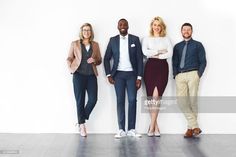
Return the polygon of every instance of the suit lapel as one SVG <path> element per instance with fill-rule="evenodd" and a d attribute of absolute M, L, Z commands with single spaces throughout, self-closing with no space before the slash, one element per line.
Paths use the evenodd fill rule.
<path fill-rule="evenodd" d="M 132 40 L 130 35 L 128 33 L 128 45 L 129 55 L 131 59 L 131 46 L 130 45 L 132 44 Z"/>
<path fill-rule="evenodd" d="M 82 54 L 81 48 L 81 44 L 79 39 L 77 42 L 76 40 L 76 50 L 78 51 L 75 51 L 75 56 L 76 54 L 78 58 L 81 59 L 82 55 L 81 52 Z"/>
<path fill-rule="evenodd" d="M 117 53 L 118 57 L 119 60 L 120 55 L 120 36 L 118 34 L 117 37 L 115 39 L 115 43 L 118 43 L 114 45 L 118 46 L 116 47 L 118 54 Z"/>

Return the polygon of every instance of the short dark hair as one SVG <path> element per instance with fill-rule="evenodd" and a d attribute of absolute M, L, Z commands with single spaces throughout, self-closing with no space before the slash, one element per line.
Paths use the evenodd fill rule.
<path fill-rule="evenodd" d="M 125 18 L 121 18 L 118 22 L 119 23 L 121 21 L 126 21 L 128 24 L 128 22 Z"/>
<path fill-rule="evenodd" d="M 181 30 L 182 30 L 184 26 L 188 26 L 191 27 L 192 30 L 192 25 L 189 23 L 185 23 L 181 26 Z"/>

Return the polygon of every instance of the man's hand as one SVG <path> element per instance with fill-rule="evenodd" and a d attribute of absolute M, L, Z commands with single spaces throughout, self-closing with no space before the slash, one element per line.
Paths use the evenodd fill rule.
<path fill-rule="evenodd" d="M 115 82 L 111 76 L 108 76 L 108 80 L 110 84 L 114 84 Z"/>
<path fill-rule="evenodd" d="M 138 90 L 141 86 L 141 80 L 137 79 L 136 82 L 136 89 Z"/>

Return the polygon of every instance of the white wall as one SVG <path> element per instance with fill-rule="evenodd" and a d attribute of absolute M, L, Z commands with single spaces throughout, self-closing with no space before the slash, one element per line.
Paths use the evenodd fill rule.
<path fill-rule="evenodd" d="M 156 0 L 134 1 L 121 0 L 117 1 L 105 0 L 94 1 L 68 0 L 23 0 L 19 1 L 15 0 L 0 0 L 0 70 L 1 74 L 0 79 L 0 132 L 77 132 L 75 125 L 77 121 L 76 114 L 76 109 L 72 85 L 72 75 L 69 74 L 66 65 L 66 60 L 70 42 L 78 36 L 79 28 L 84 22 L 89 22 L 94 26 L 95 34 L 95 40 L 99 42 L 103 57 L 110 36 L 118 35 L 117 26 L 117 20 L 124 17 L 129 20 L 130 27 L 129 32 L 142 37 L 148 35 L 149 25 L 151 19 L 155 16 L 161 16 L 165 21 L 168 27 L 168 34 L 174 44 L 181 40 L 180 27 L 182 23 L 189 22 L 193 24 L 194 30 L 193 38 L 202 42 L 206 49 L 208 64 L 201 82 L 199 94 L 203 96 L 236 96 L 235 85 L 236 75 L 232 68 L 236 66 L 235 58 L 236 46 L 235 42 L 236 32 L 236 17 L 233 11 L 233 0 L 228 1 L 180 0 L 179 1 L 171 0 L 160 1 Z M 107 82 L 104 71 L 103 65 L 98 67 L 100 75 L 98 78 L 99 90 L 99 100 L 91 116 L 90 120 L 87 124 L 89 132 L 104 133 L 116 132 L 117 128 L 116 108 L 114 88 Z M 200 125 L 205 133 L 236 133 L 236 125 L 231 125 L 236 123 L 236 114 L 222 114 L 200 114 L 199 119 Z M 161 132 L 166 133 L 182 133 L 185 129 L 186 124 L 182 114 L 160 114 L 159 121 Z M 146 132 L 149 124 L 149 118 L 148 114 L 140 113 L 140 100 L 144 93 L 144 89 L 140 89 L 138 95 L 137 130 L 140 132 Z M 175 84 L 170 73 L 170 80 L 165 95 L 175 96 Z"/>

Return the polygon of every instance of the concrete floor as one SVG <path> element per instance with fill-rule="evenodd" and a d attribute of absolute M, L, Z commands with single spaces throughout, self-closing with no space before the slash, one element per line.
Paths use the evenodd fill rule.
<path fill-rule="evenodd" d="M 0 133 L 0 157 L 236 157 L 236 135 L 203 135 L 199 138 L 187 139 L 183 138 L 183 135 L 177 134 L 164 134 L 160 137 L 148 137 L 144 135 L 140 138 L 126 137 L 122 139 L 114 139 L 113 134 L 89 134 L 87 138 L 83 138 L 78 134 L 16 134 Z"/>

